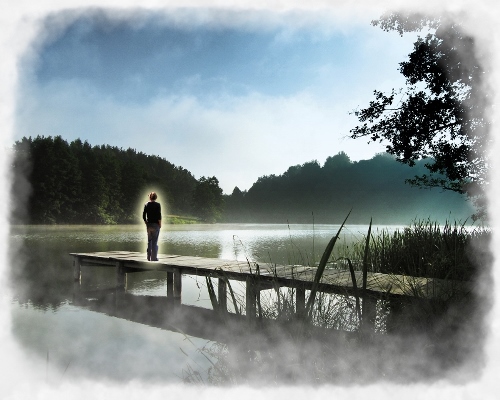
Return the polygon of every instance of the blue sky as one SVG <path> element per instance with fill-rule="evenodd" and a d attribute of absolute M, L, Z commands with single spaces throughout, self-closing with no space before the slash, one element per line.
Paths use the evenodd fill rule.
<path fill-rule="evenodd" d="M 325 157 L 344 150 L 353 158 L 368 158 L 379 149 L 362 141 L 342 139 L 355 122 L 347 113 L 353 108 L 367 104 L 374 89 L 388 89 L 402 84 L 396 65 L 411 51 L 412 40 L 370 26 L 369 22 L 387 7 L 415 11 L 435 11 L 445 15 L 458 15 L 466 20 L 466 25 L 477 37 L 483 56 L 492 70 L 486 81 L 493 88 L 499 87 L 500 41 L 498 26 L 500 13 L 497 0 L 412 0 L 309 1 L 306 5 L 323 11 L 289 15 L 277 14 L 276 10 L 307 7 L 303 0 L 237 2 L 224 0 L 200 2 L 196 0 L 67 0 L 7 1 L 2 3 L 0 42 L 3 51 L 0 60 L 0 118 L 5 155 L 0 168 L 3 204 L 9 204 L 8 157 L 7 149 L 12 141 L 26 135 L 61 135 L 68 140 L 80 137 L 94 144 L 106 143 L 158 154 L 191 170 L 196 176 L 216 174 L 225 189 L 237 183 L 243 189 L 261 175 L 281 172 L 289 166 L 313 159 L 323 162 Z M 124 75 L 116 83 L 114 75 L 130 67 L 116 63 L 118 70 L 99 81 L 94 71 L 86 80 L 71 74 L 68 66 L 57 66 L 56 59 L 66 57 L 89 72 L 91 63 L 104 71 L 113 60 L 93 58 L 99 46 L 74 36 L 73 56 L 55 52 L 52 67 L 48 67 L 49 46 L 64 38 L 74 19 L 63 12 L 69 8 L 110 7 L 120 10 L 111 17 L 135 29 L 152 25 L 145 14 L 132 9 L 140 4 L 151 8 L 168 5 L 168 12 L 161 14 L 155 9 L 158 31 L 163 26 L 195 30 L 204 25 L 219 28 L 228 26 L 241 28 L 247 32 L 261 32 L 275 28 L 282 34 L 273 36 L 284 40 L 293 32 L 311 38 L 329 37 L 340 48 L 346 43 L 349 51 L 336 58 L 333 53 L 329 62 L 317 63 L 316 83 L 304 82 L 299 86 L 284 82 L 281 86 L 292 91 L 278 95 L 269 93 L 269 79 L 266 86 L 258 85 L 241 95 L 199 90 L 203 97 L 193 95 L 192 85 L 205 76 L 180 79 L 176 87 L 169 85 L 171 91 L 159 90 L 157 97 L 142 97 L 131 89 L 139 87 L 147 92 L 141 83 L 149 77 L 150 66 L 138 57 L 135 62 L 143 68 L 141 73 Z M 20 349 L 10 330 L 12 319 L 7 283 L 4 306 L 0 307 L 4 367 L 3 392 L 17 398 L 32 398 L 34 393 L 49 393 L 54 398 L 92 397 L 92 393 L 111 398 L 147 394 L 148 398 L 164 398 L 177 390 L 205 398 L 213 393 L 185 387 L 146 387 L 134 383 L 118 386 L 105 382 L 67 382 L 62 385 L 46 385 L 44 360 L 39 363 Z M 491 329 L 484 352 L 489 355 L 486 368 L 477 379 L 461 378 L 459 370 L 455 380 L 425 387 L 425 393 L 434 398 L 462 397 L 468 394 L 472 398 L 498 392 L 499 353 L 499 329 Z M 291 387 L 266 388 L 266 394 L 297 398 L 306 396 L 320 398 L 333 394 L 339 397 L 410 398 L 415 396 L 415 386 L 384 384 L 358 388 L 328 387 L 311 392 L 309 388 Z M 2 277 L 8 277 L 11 263 L 23 262 L 21 257 L 9 259 L 9 207 L 4 207 L 4 224 Z M 212 392 L 220 398 L 254 398 L 256 392 L 238 389 Z M 190 11 L 174 11 L 178 4 L 194 7 L 210 3 L 222 8 L 215 15 L 201 9 Z M 240 7 L 246 6 L 275 11 L 250 12 L 224 11 L 223 7 Z M 498 196 L 498 179 L 492 179 L 489 201 L 493 203 Z M 496 294 L 494 311 L 490 318 L 494 327 L 499 325 L 498 298 Z M 497 107 L 491 110 L 494 133 L 500 120 Z M 494 227 L 499 224 L 498 207 L 490 207 Z M 38 31 L 38 19 L 51 15 L 44 30 Z M 127 53 L 139 55 L 122 38 L 121 42 Z M 350 18 L 329 14 L 343 7 Z M 499 142 L 495 136 L 491 154 L 499 154 Z M 16 182 L 16 201 L 26 195 Z M 305 60 L 296 49 L 297 60 L 312 63 L 318 56 Z M 121 90 L 130 89 L 130 97 L 111 89 L 113 85 Z M 31 45 L 20 65 L 18 58 L 27 45 Z M 491 157 L 492 171 L 498 171 L 497 157 Z M 498 237 L 494 235 L 493 248 L 500 248 Z M 493 269 L 498 282 L 500 268 L 496 264 Z M 220 65 L 232 57 L 224 53 Z M 157 141 L 150 145 L 145 136 Z M 497 103 L 498 97 L 494 91 L 491 96 Z M 113 24 L 105 22 L 111 32 Z M 77 63 L 72 57 L 80 56 Z"/>
<path fill-rule="evenodd" d="M 80 138 L 94 145 L 107 144 L 158 155 L 191 171 L 196 177 L 216 175 L 225 193 L 231 193 L 235 186 L 246 191 L 261 175 L 280 174 L 290 166 L 314 160 L 323 161 L 343 150 L 354 160 L 370 158 L 385 147 L 360 138 L 355 141 L 346 137 L 357 121 L 349 112 L 369 104 L 374 89 L 385 90 L 405 85 L 397 66 L 412 50 L 414 35 L 401 37 L 395 32 L 384 32 L 369 23 L 379 14 L 347 19 L 325 12 L 218 11 L 205 9 L 179 10 L 162 13 L 135 10 L 120 13 L 97 11 L 54 14 L 46 18 L 39 36 L 23 59 L 16 117 L 16 139 L 26 136 L 60 136 L 69 141 Z"/>

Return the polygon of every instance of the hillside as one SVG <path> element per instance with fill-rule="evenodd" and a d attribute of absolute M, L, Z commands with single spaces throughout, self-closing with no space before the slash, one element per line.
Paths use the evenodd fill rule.
<path fill-rule="evenodd" d="M 13 198 L 16 200 L 12 218 L 14 223 L 55 224 L 98 224 L 137 223 L 140 219 L 141 204 L 147 201 L 149 191 L 154 190 L 161 194 L 161 201 L 166 213 L 185 215 L 191 213 L 193 193 L 198 183 L 192 174 L 184 168 L 176 166 L 161 157 L 149 155 L 130 149 L 123 149 L 107 145 L 93 146 L 78 139 L 70 143 L 59 137 L 39 137 L 33 138 L 23 138 L 13 146 L 12 183 Z"/>
<path fill-rule="evenodd" d="M 425 173 L 424 160 L 413 167 L 400 164 L 387 154 L 380 154 L 369 160 L 352 162 L 344 152 L 328 158 L 321 167 L 317 160 L 290 167 L 282 175 L 261 176 L 248 191 L 242 192 L 236 187 L 231 195 L 223 195 L 216 177 L 196 179 L 189 171 L 158 156 L 149 155 L 130 149 L 125 150 L 107 145 L 93 146 L 78 139 L 70 143 L 59 137 L 24 138 L 14 144 L 12 192 L 16 202 L 11 214 L 13 223 L 58 224 L 99 224 L 138 223 L 142 206 L 150 189 L 159 192 L 164 213 L 197 218 L 204 222 L 310 223 L 313 219 L 318 223 L 340 223 L 351 209 L 350 223 L 367 224 L 372 217 L 375 224 L 407 224 L 417 219 L 464 221 L 475 211 L 465 197 L 456 193 L 415 188 L 405 183 L 406 179 Z"/>
<path fill-rule="evenodd" d="M 242 192 L 237 188 L 226 199 L 225 220 L 229 222 L 270 222 L 283 223 L 287 222 L 304 223 L 313 221 L 313 213 L 315 222 L 332 223 L 340 223 L 351 209 L 350 223 L 368 224 L 372 217 L 375 224 L 407 224 L 416 219 L 431 219 L 432 221 L 459 220 L 465 221 L 473 212 L 473 208 L 465 196 L 452 192 L 445 192 L 439 189 L 423 189 L 410 186 L 404 180 L 427 172 L 424 166 L 425 161 L 419 161 L 415 167 L 409 167 L 394 160 L 389 154 L 379 154 L 369 160 L 352 162 L 345 153 L 341 153 L 328 158 L 322 167 L 316 160 L 292 167 L 279 176 L 273 175 L 260 177 L 247 192 Z"/>

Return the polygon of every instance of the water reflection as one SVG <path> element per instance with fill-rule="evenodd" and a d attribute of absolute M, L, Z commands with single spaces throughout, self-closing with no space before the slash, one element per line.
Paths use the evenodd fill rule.
<path fill-rule="evenodd" d="M 199 364 L 199 372 L 208 371 L 210 363 L 198 350 L 217 337 L 205 335 L 195 330 L 179 334 L 188 328 L 213 329 L 211 335 L 228 333 L 207 323 L 215 319 L 209 315 L 210 302 L 203 277 L 182 277 L 182 302 L 185 307 L 199 307 L 190 313 L 192 322 L 176 319 L 168 304 L 164 304 L 166 292 L 166 275 L 156 272 L 129 274 L 127 285 L 128 296 L 141 296 L 140 300 L 128 297 L 129 301 L 145 301 L 149 306 L 137 304 L 131 309 L 114 308 L 104 302 L 105 309 L 95 308 L 104 304 L 97 299 L 108 298 L 115 285 L 116 277 L 114 268 L 87 267 L 82 273 L 81 291 L 95 291 L 96 295 L 75 299 L 72 272 L 72 258 L 68 253 L 119 250 L 146 252 L 146 238 L 143 226 L 32 226 L 11 228 L 11 249 L 17 249 L 10 272 L 14 301 L 12 308 L 13 335 L 28 350 L 44 361 L 49 352 L 53 379 L 71 379 L 84 376 L 94 379 L 178 381 L 189 364 Z M 162 231 L 159 243 L 161 253 L 255 261 L 262 263 L 310 264 L 319 259 L 328 241 L 337 231 L 338 225 L 280 225 L 228 224 L 224 225 L 166 226 Z M 348 226 L 340 240 L 341 245 L 350 246 L 352 242 L 363 238 L 368 230 L 367 226 Z M 281 337 L 258 337 L 244 338 L 254 343 L 260 341 L 268 346 L 279 346 Z M 153 312 L 160 312 L 162 323 L 169 325 L 154 324 L 150 319 Z M 283 345 L 282 357 L 293 354 Z"/>
<path fill-rule="evenodd" d="M 78 381 L 82 378 L 89 378 L 98 381 L 128 381 L 137 380 L 145 382 L 169 383 L 178 383 L 181 379 L 183 370 L 187 370 L 190 364 L 199 364 L 202 371 L 209 368 L 209 361 L 199 355 L 199 349 L 207 344 L 207 340 L 191 337 L 187 341 L 187 336 L 177 332 L 161 329 L 100 313 L 66 303 L 59 306 L 57 312 L 41 311 L 26 304 L 12 309 L 12 333 L 16 340 L 32 355 L 37 356 L 41 365 L 40 378 L 49 383 L 60 383 L 66 381 Z"/>
<path fill-rule="evenodd" d="M 86 252 L 120 250 L 146 252 L 146 236 L 143 226 L 93 226 L 83 225 L 79 226 L 11 226 L 11 248 L 21 251 L 13 258 L 14 263 L 10 271 L 14 297 L 21 303 L 30 303 L 33 307 L 43 309 L 55 309 L 71 299 L 72 281 L 72 259 L 69 252 Z M 327 243 L 339 228 L 334 225 L 238 224 L 200 225 L 167 225 L 162 231 L 159 242 L 160 253 L 208 257 L 273 264 L 314 264 L 320 257 Z M 132 292 L 145 295 L 165 295 L 165 275 L 159 273 L 145 273 L 129 276 L 129 287 Z M 208 305 L 208 295 L 199 289 L 204 285 L 195 277 L 183 277 L 183 294 L 185 304 Z M 82 284 L 101 289 L 115 285 L 114 271 L 92 267 L 83 277 Z M 368 226 L 356 225 L 345 227 L 339 245 L 340 251 L 354 241 L 361 240 L 367 231 Z M 383 228 L 394 229 L 398 227 Z"/>

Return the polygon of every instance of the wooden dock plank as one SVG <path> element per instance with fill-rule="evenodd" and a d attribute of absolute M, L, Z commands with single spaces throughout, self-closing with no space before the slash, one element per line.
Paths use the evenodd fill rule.
<path fill-rule="evenodd" d="M 178 272 L 182 274 L 209 276 L 222 276 L 232 279 L 244 281 L 251 275 L 265 285 L 275 283 L 286 286 L 310 288 L 314 279 L 317 268 L 308 266 L 284 265 L 260 265 L 258 273 L 256 264 L 240 261 L 177 255 L 168 255 L 162 254 L 158 256 L 159 261 L 148 262 L 144 253 L 125 251 L 108 251 L 88 253 L 70 253 L 84 265 L 88 263 L 93 265 L 116 266 L 116 262 L 121 262 L 124 267 L 134 271 L 155 271 Z M 457 294 L 464 294 L 471 290 L 469 283 L 437 279 L 377 273 L 369 272 L 367 278 L 367 290 L 373 294 L 446 300 Z M 348 270 L 326 269 L 320 281 L 321 290 L 333 293 L 347 293 L 353 294 L 354 288 L 351 275 Z M 362 271 L 355 271 L 356 282 L 359 294 L 362 287 Z"/>
<path fill-rule="evenodd" d="M 289 271 L 295 267 L 296 266 L 278 265 L 274 265 L 270 266 L 260 266 L 260 274 L 262 275 L 275 276 L 279 277 L 287 275 L 288 271 Z"/>

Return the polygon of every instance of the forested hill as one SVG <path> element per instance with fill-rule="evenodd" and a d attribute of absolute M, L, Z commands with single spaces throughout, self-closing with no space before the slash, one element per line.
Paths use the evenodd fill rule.
<path fill-rule="evenodd" d="M 92 146 L 79 140 L 68 143 L 59 136 L 51 137 L 24 138 L 14 144 L 13 183 L 13 197 L 17 203 L 28 197 L 27 215 L 18 212 L 13 218 L 13 223 L 91 223 L 95 224 L 136 223 L 140 221 L 140 204 L 147 201 L 147 194 L 152 190 L 159 192 L 165 211 L 183 214 L 191 214 L 193 193 L 198 183 L 190 172 L 159 157 L 144 154 L 131 149 L 125 150 L 109 146 Z M 28 193 L 25 178 L 32 184 Z"/>
<path fill-rule="evenodd" d="M 59 137 L 24 138 L 14 144 L 12 192 L 15 205 L 10 218 L 13 223 L 59 224 L 70 223 L 98 224 L 135 223 L 140 221 L 141 208 L 151 190 L 157 191 L 165 213 L 195 217 L 204 222 L 311 223 L 313 216 L 316 223 L 340 223 L 351 209 L 350 223 L 368 224 L 372 216 L 375 224 L 409 224 L 412 220 L 429 218 L 433 221 L 466 220 L 474 211 L 465 197 L 456 193 L 414 188 L 405 183 L 405 179 L 425 173 L 424 161 L 411 168 L 401 164 L 388 155 L 378 155 L 369 160 L 352 162 L 344 152 L 328 158 L 322 167 L 315 161 L 291 167 L 280 176 L 271 175 L 259 178 L 248 191 L 242 192 L 236 187 L 231 195 L 223 195 L 216 177 L 196 179 L 190 172 L 158 156 L 147 155 L 132 149 L 125 150 L 107 145 L 93 146 L 78 139 L 69 143 Z"/>
<path fill-rule="evenodd" d="M 260 177 L 247 192 L 241 192 L 237 187 L 226 200 L 225 217 L 227 221 L 253 222 L 302 223 L 311 223 L 314 217 L 315 222 L 330 223 L 341 223 L 352 208 L 349 223 L 368 224 L 371 217 L 376 224 L 407 224 L 416 219 L 430 219 L 437 222 L 452 221 L 465 221 L 474 211 L 466 197 L 457 193 L 435 188 L 431 190 L 413 187 L 404 180 L 428 172 L 424 165 L 426 161 L 420 161 L 413 167 L 401 164 L 387 154 L 380 154 L 369 160 L 352 162 L 346 154 L 342 152 L 332 157 L 328 157 L 323 166 L 314 161 L 291 167 L 280 176 L 273 175 Z"/>

